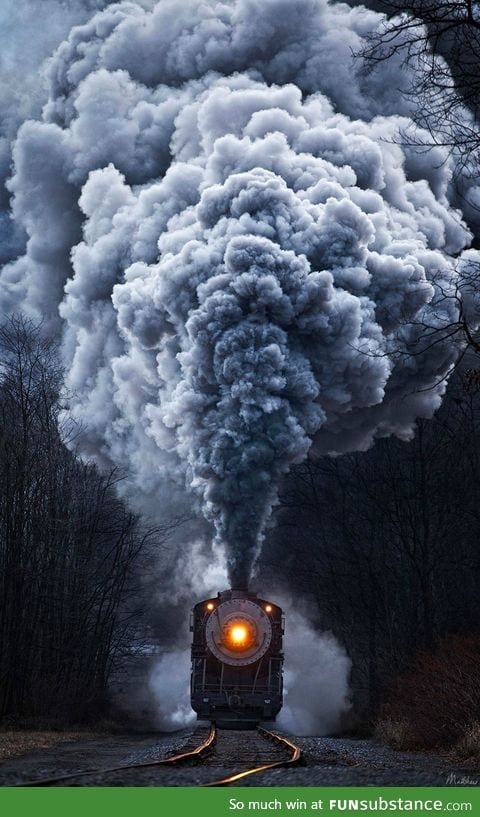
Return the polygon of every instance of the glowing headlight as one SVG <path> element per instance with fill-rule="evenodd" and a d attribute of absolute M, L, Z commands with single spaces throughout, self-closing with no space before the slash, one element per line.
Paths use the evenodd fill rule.
<path fill-rule="evenodd" d="M 234 619 L 228 623 L 224 632 L 224 640 L 225 646 L 230 650 L 241 651 L 251 648 L 255 642 L 255 627 L 252 622 L 242 619 Z"/>
<path fill-rule="evenodd" d="M 248 632 L 247 628 L 241 625 L 238 625 L 231 628 L 231 630 L 229 634 L 231 641 L 238 645 L 245 643 L 248 638 Z"/>

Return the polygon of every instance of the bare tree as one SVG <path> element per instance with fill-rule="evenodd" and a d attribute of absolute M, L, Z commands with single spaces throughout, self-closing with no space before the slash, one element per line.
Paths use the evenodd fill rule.
<path fill-rule="evenodd" d="M 378 441 L 371 451 L 308 462 L 296 468 L 286 480 L 278 513 L 278 524 L 264 550 L 262 561 L 263 574 L 281 583 L 287 577 L 289 591 L 307 595 L 316 606 L 319 626 L 333 630 L 353 659 L 352 679 L 358 711 L 371 718 L 378 710 L 386 690 L 410 662 L 418 649 L 435 647 L 450 633 L 473 633 L 480 627 L 480 608 L 477 589 L 480 576 L 480 469 L 478 427 L 480 416 L 480 386 L 467 364 L 454 375 L 445 403 L 433 420 L 419 422 L 415 439 L 408 443 L 392 438 Z"/>
<path fill-rule="evenodd" d="M 64 436 L 72 431 L 67 420 L 58 425 L 62 408 L 59 397 L 62 374 L 55 343 L 45 338 L 41 328 L 19 315 L 0 328 L 0 620 L 0 716 L 45 715 L 78 720 L 104 710 L 109 678 L 116 662 L 128 646 L 133 635 L 137 610 L 132 602 L 132 577 L 145 544 L 159 533 L 155 530 L 145 531 L 120 499 L 116 490 L 118 473 L 100 474 L 93 465 L 81 462 L 64 444 Z"/>
<path fill-rule="evenodd" d="M 435 0 L 382 0 L 377 5 L 389 15 L 367 39 L 366 46 L 360 54 L 368 68 L 399 53 L 412 73 L 412 80 L 409 92 L 414 101 L 414 119 L 417 129 L 404 134 L 404 138 L 420 147 L 438 145 L 446 146 L 456 156 L 458 173 L 474 176 L 478 174 L 480 139 L 479 131 L 480 93 L 480 3 L 475 0 L 449 0 L 442 2 Z M 425 131 L 430 136 L 426 140 Z"/>

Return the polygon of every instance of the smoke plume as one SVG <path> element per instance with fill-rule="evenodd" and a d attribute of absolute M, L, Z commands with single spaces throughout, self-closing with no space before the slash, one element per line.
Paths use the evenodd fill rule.
<path fill-rule="evenodd" d="M 224 548 L 232 586 L 246 587 L 283 474 L 311 453 L 366 449 L 377 436 L 411 437 L 416 418 L 430 416 L 440 403 L 446 375 L 459 352 L 452 342 L 422 342 L 423 326 L 438 328 L 456 319 L 457 257 L 472 239 L 460 213 L 449 203 L 453 160 L 440 148 L 424 154 L 398 144 L 398 133 L 407 127 L 410 101 L 399 93 L 410 81 L 394 58 L 376 72 L 361 73 L 350 55 L 380 18 L 374 12 L 319 0 L 234 0 L 206 3 L 195 0 L 164 0 L 150 9 L 134 2 L 114 3 L 71 31 L 48 65 L 49 97 L 40 120 L 24 122 L 14 146 L 15 171 L 9 185 L 15 222 L 28 238 L 25 254 L 5 266 L 1 279 L 3 310 L 21 307 L 62 331 L 70 409 L 83 430 L 81 445 L 86 456 L 126 467 L 130 492 L 155 497 L 160 510 L 177 498 L 197 506 L 214 527 L 217 546 Z"/>

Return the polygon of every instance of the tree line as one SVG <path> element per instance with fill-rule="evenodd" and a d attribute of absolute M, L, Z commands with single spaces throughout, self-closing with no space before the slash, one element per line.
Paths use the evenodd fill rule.
<path fill-rule="evenodd" d="M 117 495 L 118 472 L 100 473 L 94 465 L 80 461 L 74 450 L 76 429 L 62 410 L 61 392 L 62 372 L 55 342 L 46 339 L 41 327 L 18 315 L 5 323 L 0 330 L 0 719 L 47 718 L 79 722 L 106 712 L 108 705 L 108 683 L 113 671 L 130 647 L 135 634 L 138 616 L 136 577 L 138 561 L 155 532 L 145 530 Z"/>

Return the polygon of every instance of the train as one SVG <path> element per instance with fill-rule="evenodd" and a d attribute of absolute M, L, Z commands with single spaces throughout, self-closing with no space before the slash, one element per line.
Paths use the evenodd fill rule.
<path fill-rule="evenodd" d="M 202 600 L 193 607 L 190 624 L 192 635 L 191 660 L 191 705 L 198 719 L 210 721 L 220 728 L 255 728 L 260 722 L 274 721 L 283 705 L 283 651 L 284 617 L 282 609 L 274 603 L 258 597 L 256 593 L 244 590 L 225 590 L 214 597 Z"/>

